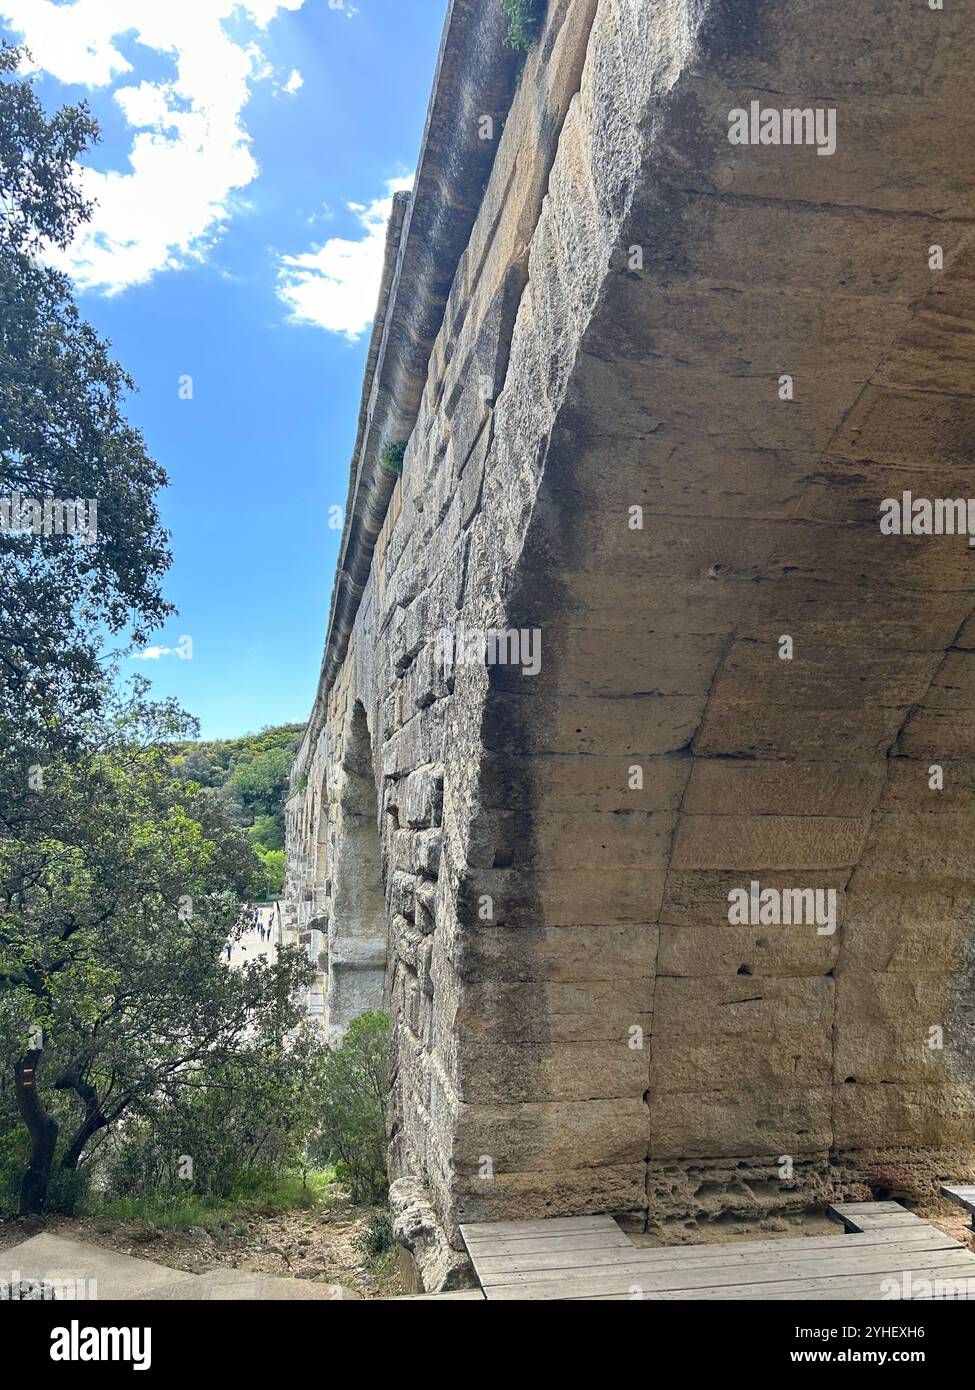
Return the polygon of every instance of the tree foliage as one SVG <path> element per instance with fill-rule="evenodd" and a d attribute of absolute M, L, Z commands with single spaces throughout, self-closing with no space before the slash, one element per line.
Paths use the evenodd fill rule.
<path fill-rule="evenodd" d="M 389 1019 L 384 1013 L 367 1012 L 352 1020 L 341 1041 L 326 1057 L 323 1068 L 321 1091 L 322 1140 L 324 1153 L 336 1166 L 338 1176 L 349 1184 L 353 1202 L 373 1204 L 384 1200 L 387 1191 L 385 1105 L 388 1089 L 388 1053 Z"/>
<path fill-rule="evenodd" d="M 0 45 L 0 502 L 93 500 L 97 509 L 93 538 L 7 529 L 0 536 L 0 739 L 5 749 L 37 754 L 74 736 L 76 723 L 97 708 L 103 678 L 101 633 L 120 634 L 139 642 L 172 611 L 161 595 L 161 578 L 169 564 L 168 539 L 160 525 L 155 496 L 167 477 L 147 455 L 141 435 L 124 419 L 124 399 L 134 385 L 76 309 L 69 280 L 41 259 L 46 250 L 66 247 L 90 213 L 73 177 L 74 162 L 97 140 L 97 128 L 85 104 L 64 108 L 48 119 L 29 81 L 16 76 L 23 50 Z"/>
<path fill-rule="evenodd" d="M 14 1071 L 17 1105 L 33 1144 L 21 1199 L 24 1211 L 42 1209 L 56 1152 L 63 1168 L 76 1168 L 92 1139 L 137 1105 L 193 1083 L 199 1066 L 230 1057 L 256 1031 L 280 1039 L 297 1023 L 296 993 L 311 977 L 301 951 L 281 951 L 274 965 L 258 959 L 231 971 L 221 959 L 222 947 L 234 929 L 240 902 L 259 891 L 259 869 L 245 836 L 213 794 L 174 775 L 159 744 L 186 723 L 170 706 L 147 705 L 144 686 L 105 722 L 86 755 L 53 763 L 47 768 L 30 837 L 0 840 L 0 1042 Z M 70 1094 L 74 1107 L 67 1133 L 46 1102 L 51 1091 Z"/>
<path fill-rule="evenodd" d="M 99 1156 L 103 1176 L 111 1193 L 139 1197 L 156 1190 L 190 1190 L 202 1196 L 228 1198 L 247 1190 L 267 1175 L 305 1169 L 309 1139 L 320 1122 L 315 1087 L 324 1054 L 323 1042 L 314 1034 L 302 1028 L 283 1049 L 275 1037 L 255 1033 L 231 1054 L 213 1051 L 202 1057 L 191 1078 L 178 1087 L 167 1086 L 131 1108 L 128 1122 Z"/>
<path fill-rule="evenodd" d="M 298 948 L 229 969 L 223 951 L 243 902 L 261 894 L 279 872 L 283 791 L 300 730 L 267 731 L 223 754 L 193 741 L 197 726 L 171 702 L 149 703 L 147 681 L 136 680 L 130 696 L 113 695 L 109 642 L 142 642 L 172 611 L 160 588 L 170 558 L 155 499 L 166 478 L 123 413 L 132 382 L 75 307 L 70 281 L 52 265 L 91 214 L 75 178 L 76 163 L 99 137 L 84 103 L 47 115 L 20 68 L 23 51 L 0 44 L 0 1165 L 21 1166 L 20 1210 L 43 1211 L 52 1185 L 70 1185 L 95 1152 L 144 1132 L 197 1148 L 208 1186 L 225 1183 L 228 1164 L 294 1156 L 297 1132 L 290 1126 L 316 1073 L 300 1074 L 301 1048 L 284 1045 L 301 1019 L 297 1001 L 311 970 Z M 88 525 L 73 530 L 62 507 L 83 498 Z M 44 502 L 62 527 L 42 522 Z"/>
<path fill-rule="evenodd" d="M 268 897 L 277 897 L 283 889 L 285 867 L 284 844 L 285 835 L 284 808 L 291 766 L 303 733 L 303 725 L 293 724 L 264 729 L 259 733 L 231 740 L 177 743 L 168 750 L 176 774 L 219 793 L 232 819 L 247 830 L 253 848 L 263 868 L 263 894 Z"/>

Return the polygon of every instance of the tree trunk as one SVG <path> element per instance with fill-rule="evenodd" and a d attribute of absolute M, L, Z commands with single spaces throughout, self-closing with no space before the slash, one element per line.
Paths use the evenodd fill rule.
<path fill-rule="evenodd" d="M 45 1205 L 58 1132 L 57 1122 L 46 1111 L 37 1089 L 37 1069 L 42 1054 L 39 1048 L 28 1052 L 14 1064 L 15 1092 L 19 1111 L 30 1135 L 31 1145 L 30 1159 L 21 1185 L 20 1216 L 42 1214 Z"/>
<path fill-rule="evenodd" d="M 62 1169 L 72 1171 L 76 1169 L 85 1148 L 88 1142 L 96 1132 L 107 1126 L 108 1122 L 103 1116 L 98 1115 L 86 1119 L 75 1134 L 65 1152 L 60 1165 Z"/>
<path fill-rule="evenodd" d="M 61 1163 L 62 1169 L 70 1171 L 76 1170 L 83 1152 L 90 1138 L 101 1129 L 106 1127 L 109 1123 L 99 1104 L 96 1088 L 78 1076 L 72 1076 L 63 1082 L 57 1082 L 58 1086 L 63 1089 L 67 1087 L 74 1090 L 85 1106 L 85 1118 L 69 1144 Z"/>

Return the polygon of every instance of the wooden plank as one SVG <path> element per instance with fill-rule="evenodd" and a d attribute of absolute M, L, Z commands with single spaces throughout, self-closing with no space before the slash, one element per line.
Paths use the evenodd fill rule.
<path fill-rule="evenodd" d="M 943 1185 L 939 1189 L 941 1194 L 950 1200 L 975 1214 L 975 1186 Z"/>
<path fill-rule="evenodd" d="M 934 1280 L 970 1280 L 975 1291 L 975 1258 L 960 1243 L 894 1202 L 837 1203 L 828 1213 L 856 1234 L 674 1247 L 636 1247 L 610 1216 L 547 1218 L 531 1221 L 465 1224 L 460 1229 L 487 1298 L 512 1300 L 757 1299 L 883 1298 L 882 1280 L 909 1273 L 922 1298 Z"/>
<path fill-rule="evenodd" d="M 801 1246 L 784 1251 L 766 1251 L 760 1254 L 744 1254 L 726 1246 L 703 1247 L 700 1254 L 681 1251 L 663 1251 L 636 1247 L 577 1251 L 555 1251 L 480 1257 L 475 1262 L 481 1283 L 504 1282 L 506 1277 L 522 1273 L 530 1275 L 537 1271 L 592 1270 L 623 1265 L 657 1271 L 695 1269 L 703 1267 L 742 1268 L 771 1263 L 787 1264 L 797 1262 L 828 1260 L 838 1264 L 862 1254 L 886 1257 L 895 1251 L 956 1250 L 964 1248 L 955 1240 L 934 1229 L 924 1227 L 901 1240 L 863 1246 L 852 1235 L 824 1248 L 812 1237 Z"/>
<path fill-rule="evenodd" d="M 468 1242 L 467 1248 L 473 1260 L 596 1250 L 627 1250 L 649 1260 L 658 1258 L 662 1264 L 703 1259 L 710 1260 L 716 1257 L 747 1259 L 756 1255 L 779 1256 L 791 1251 L 806 1251 L 813 1247 L 827 1251 L 832 1248 L 849 1248 L 851 1240 L 863 1245 L 888 1243 L 907 1239 L 920 1241 L 925 1232 L 937 1236 L 949 1245 L 962 1244 L 932 1227 L 916 1228 L 882 1230 L 825 1237 L 798 1237 L 746 1242 L 718 1242 L 681 1246 L 651 1246 L 637 1245 L 627 1238 L 616 1239 L 600 1234 L 567 1237 L 522 1239 L 517 1241 Z"/>
<path fill-rule="evenodd" d="M 909 1272 L 921 1298 L 925 1285 L 938 1279 L 955 1281 L 971 1279 L 971 1289 L 975 1294 L 975 1258 L 962 1252 L 943 1252 L 942 1263 L 920 1268 L 911 1262 L 894 1269 L 862 1270 L 840 1274 L 807 1275 L 793 1279 L 774 1279 L 758 1283 L 742 1279 L 726 1285 L 703 1284 L 679 1288 L 649 1288 L 645 1282 L 631 1277 L 621 1270 L 571 1279 L 560 1279 L 491 1287 L 485 1290 L 489 1301 L 531 1300 L 536 1301 L 613 1298 L 641 1301 L 708 1300 L 718 1299 L 751 1300 L 826 1298 L 880 1300 L 884 1298 L 883 1280 Z"/>
<path fill-rule="evenodd" d="M 785 1257 L 727 1261 L 720 1259 L 657 1263 L 640 1258 L 639 1253 L 618 1252 L 615 1258 L 580 1261 L 551 1260 L 534 1262 L 526 1261 L 514 1266 L 500 1262 L 478 1266 L 477 1274 L 483 1288 L 500 1284 L 593 1275 L 623 1269 L 634 1276 L 677 1281 L 703 1271 L 704 1281 L 723 1282 L 725 1274 L 729 1279 L 760 1278 L 765 1269 L 781 1270 L 784 1278 L 798 1268 L 819 1266 L 825 1269 L 846 1267 L 870 1257 L 900 1266 L 911 1257 L 918 1258 L 932 1253 L 953 1254 L 960 1248 L 947 1241 L 937 1242 L 916 1242 L 908 1248 L 900 1245 L 875 1247 L 848 1255 L 835 1251 L 812 1253 L 795 1252 Z"/>
<path fill-rule="evenodd" d="M 827 1209 L 827 1216 L 841 1222 L 847 1230 L 862 1231 L 905 1226 L 919 1223 L 923 1220 L 915 1214 L 895 1203 L 842 1203 L 830 1205 Z"/>
<path fill-rule="evenodd" d="M 541 1234 L 571 1234 L 589 1231 L 619 1231 L 619 1227 L 612 1217 L 605 1215 L 550 1218 L 536 1220 L 484 1223 L 466 1223 L 461 1225 L 460 1230 L 465 1242 L 469 1239 L 477 1240 L 495 1236 L 506 1239 L 524 1235 L 529 1236 Z"/>
<path fill-rule="evenodd" d="M 917 1271 L 960 1259 L 975 1277 L 975 1257 L 957 1249 L 903 1250 L 893 1247 L 883 1247 L 826 1260 L 800 1260 L 679 1267 L 663 1270 L 630 1260 L 587 1266 L 524 1270 L 478 1271 L 478 1276 L 490 1298 L 499 1287 L 525 1288 L 547 1283 L 558 1284 L 609 1276 L 647 1291 L 761 1283 L 814 1277 L 834 1277 L 850 1274 L 881 1274 L 909 1269 Z"/>
<path fill-rule="evenodd" d="M 861 1275 L 829 1277 L 790 1282 L 786 1284 L 767 1284 L 743 1287 L 739 1292 L 724 1288 L 696 1292 L 691 1297 L 710 1300 L 751 1299 L 766 1301 L 889 1301 L 890 1285 L 885 1286 L 885 1280 L 908 1274 L 909 1270 L 865 1277 Z M 960 1295 L 952 1291 L 950 1295 L 951 1301 L 975 1301 L 975 1269 L 956 1263 L 928 1269 L 911 1276 L 910 1284 L 904 1284 L 904 1293 L 909 1295 L 909 1301 L 937 1301 L 937 1292 L 927 1290 L 938 1281 L 952 1285 L 960 1285 L 963 1291 Z M 681 1293 L 668 1291 L 650 1298 L 672 1301 L 682 1298 Z"/>
<path fill-rule="evenodd" d="M 919 1225 L 927 1224 L 920 1217 L 906 1212 L 903 1216 L 885 1215 L 878 1217 L 862 1216 L 851 1219 L 864 1230 L 909 1229 Z"/>
<path fill-rule="evenodd" d="M 853 1234 L 858 1231 L 901 1230 L 913 1229 L 919 1225 L 927 1224 L 921 1218 L 906 1212 L 904 1216 L 885 1215 L 878 1217 L 861 1216 L 851 1219 L 850 1223 L 853 1228 Z"/>
<path fill-rule="evenodd" d="M 473 1259 L 550 1251 L 578 1251 L 615 1248 L 632 1249 L 637 1248 L 623 1232 L 618 1230 L 614 1233 L 600 1231 L 580 1234 L 524 1236 L 515 1240 L 467 1240 L 467 1248 Z"/>
<path fill-rule="evenodd" d="M 661 1267 L 685 1266 L 689 1264 L 746 1262 L 757 1257 L 768 1259 L 787 1258 L 793 1255 L 815 1257 L 820 1254 L 824 1257 L 857 1249 L 896 1244 L 930 1248 L 934 1247 L 964 1249 L 964 1245 L 941 1231 L 923 1224 L 901 1231 L 889 1230 L 856 1234 L 841 1234 L 831 1237 L 805 1237 L 757 1242 L 735 1242 L 676 1247 L 645 1247 L 628 1244 L 626 1258 Z M 477 1260 L 508 1258 L 509 1266 L 514 1258 L 537 1256 L 540 1267 L 553 1263 L 545 1256 L 561 1254 L 564 1247 L 554 1244 L 548 1249 L 517 1249 L 510 1252 L 477 1254 Z M 564 1263 L 585 1266 L 584 1250 L 580 1250 L 578 1260 Z M 596 1246 L 588 1249 L 607 1249 Z"/>
<path fill-rule="evenodd" d="M 695 1301 L 701 1298 L 746 1301 L 838 1301 L 839 1295 L 834 1287 L 828 1285 L 818 1289 L 796 1293 L 793 1288 L 788 1292 L 754 1294 L 744 1287 L 739 1293 L 729 1294 L 724 1290 L 711 1294 L 693 1296 Z M 842 1301 L 887 1301 L 884 1291 L 878 1293 L 876 1281 L 872 1279 L 847 1285 L 842 1294 Z M 635 1301 L 632 1293 L 602 1293 L 577 1296 L 567 1294 L 567 1301 Z M 911 1291 L 910 1301 L 938 1301 L 939 1295 L 924 1293 L 920 1284 Z M 667 1293 L 651 1296 L 645 1301 L 687 1301 L 684 1295 Z M 958 1296 L 952 1294 L 939 1296 L 951 1301 L 975 1301 L 975 1292 L 965 1292 Z"/>
<path fill-rule="evenodd" d="M 850 1214 L 882 1215 L 888 1213 L 901 1214 L 908 1210 L 900 1203 L 889 1201 L 869 1200 L 871 1201 L 856 1201 L 839 1203 L 834 1205 L 830 1210 L 840 1210 L 845 1213 Z"/>
<path fill-rule="evenodd" d="M 933 1227 L 922 1224 L 919 1228 L 889 1229 L 858 1233 L 845 1233 L 832 1236 L 787 1238 L 754 1242 L 729 1242 L 676 1247 L 633 1247 L 648 1256 L 661 1256 L 665 1262 L 693 1263 L 710 1261 L 717 1257 L 746 1261 L 756 1257 L 783 1258 L 793 1253 L 822 1251 L 825 1256 L 834 1251 L 895 1244 L 928 1247 L 936 1243 L 952 1248 L 965 1249 L 965 1245 Z"/>

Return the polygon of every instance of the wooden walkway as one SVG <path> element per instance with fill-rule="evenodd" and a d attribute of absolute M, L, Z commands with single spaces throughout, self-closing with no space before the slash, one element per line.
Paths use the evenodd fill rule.
<path fill-rule="evenodd" d="M 845 1203 L 828 1209 L 847 1234 L 693 1246 L 648 1248 L 635 1246 L 610 1216 L 593 1216 L 465 1225 L 460 1229 L 486 1300 L 831 1300 L 879 1300 L 891 1296 L 889 1280 L 896 1280 L 903 1297 L 919 1300 L 958 1296 L 975 1300 L 975 1257 L 962 1245 L 894 1202 Z"/>
<path fill-rule="evenodd" d="M 975 1186 L 955 1185 L 943 1185 L 940 1189 L 941 1194 L 956 1204 L 961 1206 L 968 1211 L 972 1219 L 971 1224 L 975 1230 Z"/>

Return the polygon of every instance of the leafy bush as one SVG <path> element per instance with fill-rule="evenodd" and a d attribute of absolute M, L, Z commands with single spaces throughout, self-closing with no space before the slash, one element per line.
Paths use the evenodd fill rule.
<path fill-rule="evenodd" d="M 266 814 L 258 814 L 248 830 L 248 837 L 253 845 L 259 845 L 266 850 L 284 850 L 284 829 L 277 817 Z"/>
<path fill-rule="evenodd" d="M 18 1126 L 18 1119 L 12 1111 L 0 1115 L 0 1215 L 12 1215 L 17 1212 L 21 1185 L 30 1150 L 30 1143 L 26 1129 Z"/>
<path fill-rule="evenodd" d="M 283 1175 L 302 1174 L 308 1145 L 319 1124 L 318 1081 L 325 1052 L 313 1035 L 304 1033 L 280 1053 L 268 1039 L 240 1047 L 233 1057 L 208 1057 L 197 1062 L 190 1086 L 152 1096 L 128 1122 L 112 1147 L 100 1158 L 109 1196 L 139 1200 L 160 1190 L 222 1200 L 252 1198 L 274 1206 L 274 1193 L 285 1183 L 291 1193 L 284 1205 L 314 1204 L 314 1193 L 300 1200 L 291 1189 L 303 1181 Z"/>
<path fill-rule="evenodd" d="M 402 476 L 404 458 L 407 447 L 407 442 L 387 442 L 379 453 L 379 463 L 384 471 L 397 478 Z"/>
<path fill-rule="evenodd" d="M 374 1258 L 382 1255 L 393 1248 L 395 1244 L 391 1219 L 387 1213 L 379 1212 L 370 1221 L 360 1240 L 360 1245 L 364 1253 Z"/>
<path fill-rule="evenodd" d="M 340 1044 L 327 1055 L 323 1068 L 321 1092 L 323 1150 L 335 1165 L 337 1178 L 349 1185 L 353 1202 L 360 1204 L 377 1204 L 385 1199 L 387 1189 L 385 1107 L 388 1085 L 388 1016 L 378 1012 L 366 1012 L 351 1022 Z"/>
<path fill-rule="evenodd" d="M 527 52 L 534 44 L 539 36 L 544 23 L 547 7 L 547 0 L 503 0 L 503 7 L 509 22 L 509 29 L 506 41 L 509 47 Z"/>
<path fill-rule="evenodd" d="M 46 1211 L 72 1217 L 86 1206 L 90 1183 L 90 1173 L 83 1168 L 73 1170 L 57 1167 L 52 1172 L 47 1195 Z"/>
<path fill-rule="evenodd" d="M 286 871 L 286 854 L 284 849 L 266 849 L 256 842 L 253 847 L 262 866 L 264 877 L 263 895 L 266 901 L 270 901 L 280 896 L 283 890 Z"/>

